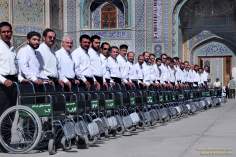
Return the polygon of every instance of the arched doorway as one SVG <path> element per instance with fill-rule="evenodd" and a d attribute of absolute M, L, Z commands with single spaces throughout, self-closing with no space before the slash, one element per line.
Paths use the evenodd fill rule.
<path fill-rule="evenodd" d="M 191 57 L 191 61 L 196 64 L 198 64 L 203 67 L 208 66 L 210 70 L 211 79 L 212 83 L 217 78 L 219 78 L 221 82 L 225 85 L 229 82 L 231 75 L 232 77 L 232 72 L 231 70 L 232 66 L 233 58 L 235 55 L 236 50 L 235 46 L 222 39 L 215 37 L 204 40 L 196 45 L 195 45 L 191 51 L 192 56 Z"/>
<path fill-rule="evenodd" d="M 173 11 L 173 36 L 172 40 L 173 56 L 179 56 L 185 60 L 189 60 L 193 63 L 199 63 L 203 65 L 206 63 L 211 65 L 213 69 L 211 74 L 215 77 L 217 76 L 222 78 L 222 82 L 226 84 L 231 74 L 234 73 L 232 69 L 236 67 L 235 55 L 235 51 L 236 37 L 236 0 L 226 0 L 222 1 L 216 0 L 177 0 L 176 4 Z M 221 63 L 217 64 L 213 65 L 213 63 Z M 222 70 L 222 73 L 218 72 Z M 217 40 L 220 39 L 221 41 Z"/>
<path fill-rule="evenodd" d="M 173 56 L 179 56 L 189 58 L 191 57 L 186 54 L 182 53 L 183 52 L 190 51 L 194 44 L 209 37 L 213 36 L 217 36 L 232 42 L 232 43 L 236 43 L 236 37 L 232 36 L 232 33 L 236 35 L 236 29 L 235 31 L 236 23 L 236 0 L 226 0 L 222 1 L 216 0 L 177 0 L 176 4 L 173 11 L 173 29 L 172 33 L 173 35 L 172 44 L 173 52 Z"/>

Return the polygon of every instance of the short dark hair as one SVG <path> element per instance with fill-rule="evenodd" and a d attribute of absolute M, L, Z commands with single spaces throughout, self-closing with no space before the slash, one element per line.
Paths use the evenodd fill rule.
<path fill-rule="evenodd" d="M 91 42 L 92 42 L 96 39 L 101 40 L 101 37 L 97 35 L 93 35 L 92 37 L 91 35 Z"/>
<path fill-rule="evenodd" d="M 54 32 L 55 34 L 55 31 L 49 28 L 46 28 L 43 32 L 43 37 L 46 37 L 49 32 Z"/>
<path fill-rule="evenodd" d="M 150 54 L 150 53 L 146 51 L 142 53 L 142 54 L 144 57 L 146 53 Z"/>
<path fill-rule="evenodd" d="M 12 31 L 12 25 L 8 22 L 4 21 L 0 23 L 0 29 L 5 26 L 8 26 Z"/>
<path fill-rule="evenodd" d="M 156 58 L 156 61 L 161 61 L 161 58 Z"/>
<path fill-rule="evenodd" d="M 151 53 L 150 52 L 150 56 L 152 56 L 156 57 L 155 54 Z"/>
<path fill-rule="evenodd" d="M 116 46 L 112 46 L 110 49 L 112 50 L 113 49 L 120 49 Z"/>
<path fill-rule="evenodd" d="M 85 34 L 83 34 L 82 36 L 81 34 L 79 41 L 80 39 L 80 43 L 81 43 L 83 39 L 87 39 L 91 41 L 91 39 L 89 35 Z"/>
<path fill-rule="evenodd" d="M 105 47 L 103 46 L 105 45 L 109 45 L 110 48 L 110 44 L 108 42 L 104 42 L 101 44 L 101 48 Z"/>
<path fill-rule="evenodd" d="M 128 49 L 128 46 L 126 44 L 122 44 L 122 46 L 121 44 L 119 48 L 122 49 Z"/>
<path fill-rule="evenodd" d="M 33 36 L 37 36 L 37 37 L 41 38 L 41 37 L 40 33 L 33 31 L 29 32 L 27 35 L 27 39 L 31 39 Z"/>
<path fill-rule="evenodd" d="M 138 57 L 139 60 L 140 57 L 144 57 L 141 53 Z"/>
<path fill-rule="evenodd" d="M 166 56 L 167 58 L 167 54 L 163 53 L 164 54 L 161 54 L 160 58 L 162 59 L 163 56 Z"/>
<path fill-rule="evenodd" d="M 136 54 L 132 51 L 129 51 L 127 54 L 128 57 L 129 55 L 130 54 L 134 54 L 134 55 Z"/>
<path fill-rule="evenodd" d="M 175 57 L 172 59 L 179 61 L 179 57 Z"/>

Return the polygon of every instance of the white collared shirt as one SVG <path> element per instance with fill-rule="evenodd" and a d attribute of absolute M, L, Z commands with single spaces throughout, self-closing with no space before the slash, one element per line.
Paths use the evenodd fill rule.
<path fill-rule="evenodd" d="M 54 52 L 52 52 L 50 48 L 45 44 L 45 42 L 41 43 L 39 47 L 36 51 L 38 51 L 40 55 L 39 57 L 38 55 L 38 59 L 40 64 L 43 68 L 43 71 L 44 75 L 52 77 L 58 78 L 58 73 L 57 69 L 58 63 L 55 55 Z"/>
<path fill-rule="evenodd" d="M 141 65 L 138 63 L 136 63 L 135 66 L 136 71 L 137 79 L 139 79 L 143 80 L 144 78 L 143 69 L 143 65 Z"/>
<path fill-rule="evenodd" d="M 15 75 L 17 74 L 16 59 L 16 54 L 13 50 L 13 49 L 8 47 L 8 46 L 4 41 L 0 39 L 0 83 L 4 84 L 3 83 L 6 81 L 5 75 Z"/>
<path fill-rule="evenodd" d="M 164 81 L 169 82 L 169 77 L 170 77 L 169 73 L 169 69 L 168 69 L 167 65 L 164 65 L 163 62 L 160 66 L 161 72 L 161 83 L 162 83 L 166 82 Z"/>
<path fill-rule="evenodd" d="M 108 56 L 108 62 L 107 66 L 109 70 L 111 78 L 112 77 L 114 77 L 121 78 L 121 74 L 120 67 L 119 63 L 116 61 L 118 60 L 116 60 L 110 56 L 109 58 Z"/>
<path fill-rule="evenodd" d="M 75 64 L 75 73 L 78 79 L 80 79 L 84 81 L 84 82 L 87 81 L 86 77 L 94 78 L 93 77 L 91 65 L 91 62 L 89 54 L 85 50 L 80 47 L 76 49 L 72 52 L 72 58 Z"/>
<path fill-rule="evenodd" d="M 104 54 L 100 54 L 100 59 L 101 57 L 102 64 L 103 78 L 106 79 L 110 79 L 110 72 L 108 66 L 108 58 L 103 55 Z"/>
<path fill-rule="evenodd" d="M 157 77 L 159 77 L 158 68 L 157 70 L 157 65 L 155 64 L 151 64 L 150 67 L 150 79 L 151 81 L 156 83 L 157 81 Z"/>
<path fill-rule="evenodd" d="M 204 82 L 207 82 L 208 80 L 209 73 L 204 70 L 203 75 L 202 73 L 203 77 L 202 75 L 203 78 L 202 78 Z"/>
<path fill-rule="evenodd" d="M 143 77 L 143 82 L 148 85 L 152 84 L 153 82 L 151 78 L 151 65 L 146 63 L 145 61 L 142 65 L 143 67 L 143 73 L 144 79 Z"/>
<path fill-rule="evenodd" d="M 136 67 L 134 63 L 127 61 L 126 65 L 127 67 L 128 72 L 127 70 L 127 76 L 129 80 L 137 80 L 138 79 L 137 76 Z"/>
<path fill-rule="evenodd" d="M 74 63 L 71 56 L 70 52 L 68 52 L 62 47 L 61 49 L 55 52 L 55 54 L 57 58 L 58 62 L 58 66 L 59 78 L 61 80 L 65 83 L 68 82 L 68 79 L 66 78 L 73 79 L 75 78 Z"/>
<path fill-rule="evenodd" d="M 185 68 L 184 73 L 185 82 L 191 82 L 191 76 L 190 69 L 188 72 Z"/>
<path fill-rule="evenodd" d="M 90 57 L 92 72 L 94 76 L 103 77 L 103 72 L 102 63 L 99 52 L 95 51 L 93 48 L 89 48 L 88 53 Z"/>
<path fill-rule="evenodd" d="M 182 84 L 183 83 L 185 82 L 184 73 L 182 69 L 178 66 L 175 67 L 176 72 L 175 74 L 176 80 L 176 84 L 179 80 Z"/>
<path fill-rule="evenodd" d="M 42 68 L 39 63 L 38 58 L 37 60 L 36 54 L 37 52 L 31 46 L 27 45 L 26 45 L 19 50 L 17 54 L 17 58 L 19 67 L 19 70 L 22 75 L 23 76 L 27 79 L 32 80 L 30 81 L 35 81 L 40 78 L 43 79 L 48 79 L 46 75 L 43 73 Z"/>
<path fill-rule="evenodd" d="M 128 70 L 126 65 L 127 61 L 126 58 L 122 57 L 120 54 L 117 56 L 117 60 L 119 64 L 121 73 L 121 77 L 126 83 L 128 78 L 127 72 Z"/>
<path fill-rule="evenodd" d="M 173 83 L 177 82 L 176 81 L 176 77 L 175 74 L 176 72 L 174 68 L 168 67 L 169 69 L 169 75 L 170 73 L 169 81 Z"/>

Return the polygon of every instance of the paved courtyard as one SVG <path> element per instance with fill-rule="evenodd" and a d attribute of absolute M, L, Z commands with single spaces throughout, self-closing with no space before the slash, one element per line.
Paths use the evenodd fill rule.
<path fill-rule="evenodd" d="M 90 148 L 86 150 L 78 150 L 74 148 L 69 152 L 64 152 L 59 149 L 58 153 L 54 156 L 59 157 L 71 156 L 69 157 L 92 157 L 96 156 L 100 157 L 202 157 L 206 156 L 229 157 L 236 157 L 236 100 L 229 100 L 228 103 L 219 108 L 212 109 L 205 112 L 198 113 L 197 115 L 177 121 L 171 122 L 163 126 L 158 126 L 132 136 L 118 137 L 118 138 L 109 140 Z M 48 156 L 48 152 L 24 155 L 8 154 L 4 154 L 0 153 L 0 157 L 27 157 L 25 156 L 33 157 Z"/>

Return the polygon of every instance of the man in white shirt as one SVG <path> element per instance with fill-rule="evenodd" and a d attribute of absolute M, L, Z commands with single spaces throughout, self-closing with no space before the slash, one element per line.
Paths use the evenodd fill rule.
<path fill-rule="evenodd" d="M 89 36 L 85 34 L 80 36 L 80 47 L 79 47 L 72 52 L 72 58 L 75 64 L 75 73 L 78 80 L 79 78 L 79 84 L 80 88 L 90 90 L 91 86 L 93 89 L 95 79 L 93 75 L 91 64 L 90 55 L 89 57 L 88 51 L 90 47 L 91 40 Z"/>
<path fill-rule="evenodd" d="M 95 81 L 96 79 L 98 89 L 100 89 L 100 88 L 105 86 L 105 78 L 103 76 L 103 64 L 101 59 L 99 50 L 100 48 L 100 43 L 101 39 L 100 36 L 96 35 L 93 35 L 91 38 L 91 46 L 88 51 L 88 53 L 90 57 L 92 72 L 93 76 L 94 74 Z"/>
<path fill-rule="evenodd" d="M 117 60 L 118 52 L 119 51 L 118 47 L 114 46 L 111 47 L 111 53 L 109 58 L 108 56 L 108 63 L 107 65 L 109 73 L 110 71 L 111 81 L 119 84 L 121 84 L 122 83 L 121 74 L 120 66 Z"/>
<path fill-rule="evenodd" d="M 166 64 L 168 56 L 166 54 L 162 54 L 161 57 L 162 63 L 160 67 L 161 71 L 161 82 L 165 88 L 166 86 L 167 88 L 172 86 L 170 83 L 169 79 L 170 75 L 168 67 L 168 65 Z"/>
<path fill-rule="evenodd" d="M 48 78 L 49 79 L 53 81 L 57 84 L 58 84 L 58 73 L 57 69 L 58 63 L 55 54 L 52 50 L 53 45 L 55 44 L 56 36 L 55 32 L 51 29 L 48 28 L 43 31 L 43 42 L 42 42 L 37 50 L 39 52 L 37 57 L 38 57 L 39 62 L 41 67 L 42 67 L 42 71 Z M 60 82 L 61 85 L 64 85 L 62 84 L 64 83 Z"/>
<path fill-rule="evenodd" d="M 101 45 L 100 52 L 101 52 L 100 56 L 102 63 L 103 77 L 104 77 L 107 84 L 111 83 L 110 82 L 110 74 L 108 66 L 107 67 L 108 61 L 110 46 L 110 44 L 106 42 L 103 42 Z"/>
<path fill-rule="evenodd" d="M 150 76 L 152 83 L 153 86 L 159 87 L 160 85 L 160 83 L 156 80 L 160 79 L 158 67 L 157 69 L 156 58 L 157 57 L 153 54 L 150 54 L 150 75 L 152 76 Z"/>
<path fill-rule="evenodd" d="M 121 78 L 123 82 L 129 86 L 132 86 L 128 80 L 128 76 L 127 73 L 128 69 L 127 69 L 128 67 L 126 66 L 127 60 L 126 56 L 127 57 L 128 46 L 124 44 L 122 45 L 120 45 L 119 50 L 119 55 L 117 56 L 117 60 L 119 64 L 121 73 Z"/>
<path fill-rule="evenodd" d="M 59 80 L 63 82 L 68 89 L 71 90 L 72 85 L 78 83 L 78 80 L 75 79 L 75 75 L 74 66 L 75 66 L 71 56 L 71 52 L 73 45 L 73 41 L 71 37 L 69 36 L 64 36 L 62 40 L 62 45 L 61 49 L 55 52 L 56 57 L 58 62 L 58 66 Z"/>
<path fill-rule="evenodd" d="M 131 86 L 136 86 L 137 88 L 138 84 L 138 77 L 136 72 L 136 68 L 134 63 L 134 59 L 135 55 L 134 52 L 131 51 L 127 53 L 127 64 L 126 62 L 127 69 L 127 73 L 126 71 L 127 75 L 128 81 L 129 82 Z"/>
<path fill-rule="evenodd" d="M 135 68 L 138 81 L 138 86 L 139 84 L 140 88 L 144 88 L 146 86 L 143 81 L 144 77 L 143 69 L 144 57 L 142 54 L 138 56 L 138 61 L 135 65 Z"/>
<path fill-rule="evenodd" d="M 15 105 L 16 103 L 17 92 L 13 85 L 13 82 L 17 82 L 17 74 L 16 59 L 16 55 L 11 47 L 12 29 L 12 25 L 7 22 L 1 22 L 0 25 L 0 38 L 1 36 L 0 43 L 0 92 L 0 115 L 8 108 Z"/>
<path fill-rule="evenodd" d="M 48 79 L 46 75 L 42 72 L 42 67 L 40 67 L 40 64 L 36 56 L 38 52 L 35 50 L 39 47 L 41 36 L 38 32 L 36 32 L 32 31 L 27 34 L 27 40 L 28 44 L 20 49 L 17 54 L 17 58 L 20 72 L 24 78 L 28 79 L 29 80 L 38 85 L 41 85 L 43 82 L 43 80 L 47 80 Z"/>
<path fill-rule="evenodd" d="M 207 86 L 208 85 L 209 75 L 209 67 L 207 66 L 205 66 L 203 70 L 205 71 L 203 71 L 203 75 L 202 78 L 203 76 L 204 85 Z"/>
<path fill-rule="evenodd" d="M 221 88 L 222 86 L 222 85 L 219 78 L 216 78 L 215 82 L 213 83 L 213 87 L 216 88 Z"/>
<path fill-rule="evenodd" d="M 198 83 L 199 87 L 204 87 L 204 82 L 205 76 L 203 74 L 203 68 L 199 67 L 198 71 L 199 75 L 199 82 Z"/>
<path fill-rule="evenodd" d="M 157 82 L 159 83 L 163 82 L 161 80 L 161 68 L 160 70 L 161 63 L 162 63 L 160 58 L 156 58 L 157 74 L 158 78 L 157 76 Z"/>
<path fill-rule="evenodd" d="M 170 76 L 169 80 L 172 85 L 172 87 L 174 87 L 176 82 L 176 75 L 175 77 L 176 71 L 174 67 L 174 62 L 172 58 L 169 65 L 169 70 Z"/>
<path fill-rule="evenodd" d="M 150 61 L 150 53 L 148 52 L 143 52 L 144 59 L 144 63 L 142 64 L 143 72 L 143 82 L 148 86 L 152 84 L 153 83 L 151 79 L 150 66 L 151 68 Z"/>

